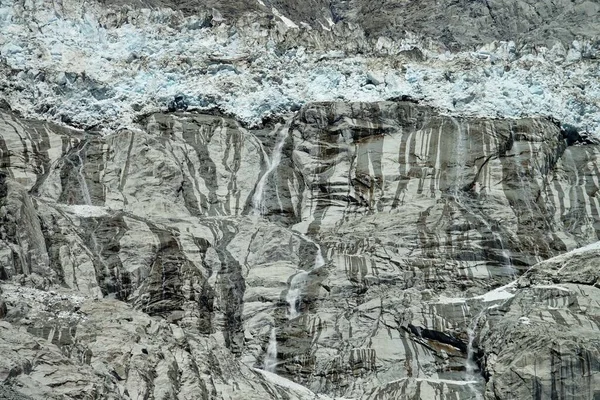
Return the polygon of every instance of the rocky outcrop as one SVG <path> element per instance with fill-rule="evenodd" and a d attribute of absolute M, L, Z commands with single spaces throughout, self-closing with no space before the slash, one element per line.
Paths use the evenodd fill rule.
<path fill-rule="evenodd" d="M 85 389 L 102 398 L 110 393 L 119 398 L 316 398 L 320 396 L 360 398 L 465 398 L 502 392 L 525 397 L 535 381 L 541 397 L 564 389 L 548 387 L 552 378 L 533 372 L 524 381 L 513 378 L 537 359 L 533 355 L 514 367 L 510 356 L 537 331 L 520 329 L 513 344 L 504 343 L 518 313 L 535 313 L 547 304 L 534 299 L 536 287 L 552 270 L 542 261 L 598 240 L 598 145 L 569 139 L 556 121 L 545 118 L 504 119 L 453 117 L 410 100 L 369 103 L 311 103 L 286 119 L 269 121 L 261 128 L 249 129 L 226 115 L 181 112 L 151 114 L 140 120 L 137 128 L 102 136 L 29 120 L 1 110 L 0 137 L 0 219 L 0 285 L 7 310 L 3 321 L 0 347 L 12 355 L 0 363 L 3 384 L 21 394 L 35 398 L 75 397 Z M 567 376 L 596 369 L 592 328 L 574 348 L 564 335 L 564 352 L 575 358 L 575 348 L 587 351 L 588 369 L 575 366 L 556 377 L 567 392 L 584 378 Z M 564 270 L 554 278 L 561 285 L 584 285 L 580 272 Z M 587 386 L 592 397 L 598 385 L 591 374 Z M 594 306 L 580 300 L 574 313 Z M 32 359 L 33 351 L 44 351 L 45 357 Z M 488 383 L 477 372 L 479 361 Z M 510 282 L 536 265 L 516 283 Z"/>
<path fill-rule="evenodd" d="M 573 251 L 538 264 L 516 282 L 516 296 L 489 313 L 490 322 L 482 331 L 481 343 L 486 357 L 486 372 L 489 376 L 487 392 L 490 398 L 530 398 L 534 399 L 553 398 L 591 399 L 600 395 L 600 384 L 598 372 L 600 368 L 600 345 L 598 332 L 600 290 L 597 263 L 599 248 L 595 245 Z"/>
<path fill-rule="evenodd" d="M 474 46 L 496 40 L 514 40 L 531 46 L 540 45 L 554 45 L 555 40 L 569 42 L 578 37 L 595 37 L 599 35 L 598 26 L 592 21 L 600 12 L 599 6 L 591 2 L 565 0 L 556 2 L 534 1 L 483 0 L 479 1 L 434 1 L 423 0 L 406 2 L 385 1 L 375 6 L 372 2 L 364 1 L 352 2 L 347 12 L 350 19 L 362 24 L 370 35 L 398 37 L 404 31 L 412 31 L 427 37 L 435 38 L 450 48 L 456 49 L 465 46 Z M 339 9 L 343 9 L 346 2 L 341 2 Z"/>
<path fill-rule="evenodd" d="M 388 0 L 375 5 L 368 1 L 314 1 L 310 3 L 296 3 L 278 0 L 261 2 L 244 0 L 208 1 L 187 1 L 183 3 L 165 0 L 145 0 L 138 2 L 118 0 L 102 0 L 101 4 L 113 7 L 122 7 L 168 8 L 181 11 L 186 15 L 196 15 L 203 11 L 209 14 L 205 22 L 217 24 L 225 20 L 237 20 L 245 14 L 267 14 L 276 19 L 279 14 L 298 24 L 302 22 L 316 29 L 323 27 L 330 28 L 331 24 L 343 22 L 354 24 L 363 28 L 367 36 L 402 38 L 409 32 L 439 41 L 453 49 L 479 45 L 497 40 L 525 41 L 530 45 L 554 45 L 555 39 L 567 43 L 579 37 L 597 37 L 600 33 L 596 21 L 600 8 L 596 3 L 582 0 L 534 1 L 483 0 L 479 1 L 437 1 L 425 0 L 400 2 Z"/>

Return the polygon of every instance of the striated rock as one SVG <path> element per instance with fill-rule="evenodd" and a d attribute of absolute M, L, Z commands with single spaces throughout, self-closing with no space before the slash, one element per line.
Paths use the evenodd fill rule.
<path fill-rule="evenodd" d="M 2 295 L 2 291 L 0 287 L 0 319 L 4 318 L 7 313 L 7 308 L 5 303 L 1 295 Z"/>
<path fill-rule="evenodd" d="M 556 336 L 565 360 L 585 352 L 590 368 L 576 366 L 552 376 L 563 385 L 553 389 L 548 373 L 530 372 L 530 365 L 558 365 L 543 354 L 551 347 L 542 332 L 552 327 L 533 317 L 547 306 L 539 297 L 548 290 L 560 306 L 564 300 L 563 289 L 543 289 L 539 285 L 566 285 L 570 296 L 581 296 L 567 312 L 578 315 L 594 308 L 594 265 L 572 257 L 573 268 L 551 268 L 555 256 L 598 240 L 597 178 L 599 150 L 594 142 L 575 145 L 556 121 L 545 118 L 504 119 L 453 117 L 410 100 L 369 103 L 311 103 L 286 119 L 266 122 L 262 128 L 249 129 L 226 115 L 187 113 L 152 114 L 140 119 L 138 127 L 102 136 L 23 119 L 1 110 L 0 134 L 2 175 L 0 183 L 0 285 L 6 309 L 0 347 L 11 355 L 2 361 L 3 384 L 20 394 L 34 398 L 59 398 L 90 390 L 95 396 L 120 398 L 293 399 L 334 398 L 471 398 L 484 395 L 526 399 L 534 383 L 541 398 L 585 384 L 592 399 L 598 385 L 592 372 L 597 364 L 591 313 L 578 342 L 567 332 Z M 515 324 L 524 315 L 536 329 Z M 38 361 L 31 356 L 38 348 L 47 355 Z M 575 320 L 561 310 L 560 321 Z M 531 354 L 519 350 L 531 342 Z"/>
<path fill-rule="evenodd" d="M 517 293 L 514 297 L 490 313 L 491 325 L 481 331 L 481 344 L 485 353 L 486 373 L 489 377 L 486 396 L 500 399 L 523 398 L 541 399 L 546 398 L 592 399 L 600 396 L 600 339 L 598 322 L 600 317 L 600 288 L 597 284 L 600 278 L 597 262 L 600 248 L 595 244 L 556 257 L 535 266 L 517 281 Z"/>
<path fill-rule="evenodd" d="M 462 2 L 421 0 L 408 2 L 385 1 L 376 5 L 367 1 L 360 1 L 349 3 L 340 0 L 338 9 L 344 10 L 351 21 L 361 24 L 370 35 L 398 37 L 406 30 L 439 40 L 450 48 L 473 46 L 495 40 L 506 40 L 525 41 L 530 45 L 547 44 L 550 48 L 557 39 L 563 42 L 569 42 L 578 36 L 595 36 L 599 35 L 598 26 L 594 24 L 592 16 L 597 16 L 600 11 L 598 4 L 583 0 L 554 2 L 542 1 L 510 1 L 504 0 L 460 1 Z M 573 29 L 564 29 L 571 25 Z"/>
<path fill-rule="evenodd" d="M 306 390 L 268 377 L 240 363 L 213 339 L 184 330 L 164 320 L 156 320 L 141 312 L 134 310 L 122 302 L 112 300 L 92 301 L 84 300 L 75 313 L 60 312 L 56 318 L 41 319 L 42 315 L 31 316 L 29 320 L 54 325 L 41 331 L 31 326 L 25 334 L 17 334 L 15 328 L 6 322 L 0 322 L 0 347 L 6 356 L 0 362 L 0 378 L 4 384 L 31 398 L 82 398 L 89 396 L 120 399 L 137 398 L 166 398 L 205 399 L 212 398 L 235 399 L 258 399 L 275 395 L 284 398 L 309 398 Z M 46 292 L 37 292 L 33 289 L 17 288 L 18 296 L 39 295 L 45 296 Z M 53 296 L 78 301 L 71 293 L 58 291 Z M 43 313 L 34 300 L 30 301 L 34 311 Z M 72 325 L 73 319 L 78 319 L 77 324 Z"/>
<path fill-rule="evenodd" d="M 380 37 L 404 37 L 407 31 L 443 42 L 449 47 L 473 46 L 496 40 L 526 40 L 531 44 L 545 44 L 554 45 L 554 40 L 570 42 L 577 37 L 594 37 L 600 34 L 595 18 L 600 12 L 600 7 L 596 3 L 582 0 L 540 1 L 526 1 L 490 0 L 456 2 L 448 0 L 440 1 L 423 0 L 415 1 L 384 1 L 377 4 L 362 0 L 350 2 L 338 0 L 328 2 L 320 0 L 305 4 L 284 1 L 260 2 L 244 0 L 208 1 L 189 1 L 182 3 L 165 0 L 145 0 L 138 2 L 118 0 L 102 0 L 102 5 L 156 8 L 163 7 L 181 11 L 186 15 L 200 14 L 206 10 L 219 9 L 220 18 L 213 15 L 213 23 L 218 23 L 225 19 L 236 20 L 247 13 L 267 13 L 277 17 L 283 15 L 291 21 L 307 23 L 314 28 L 330 28 L 334 23 L 347 22 L 363 27 L 367 36 Z"/>

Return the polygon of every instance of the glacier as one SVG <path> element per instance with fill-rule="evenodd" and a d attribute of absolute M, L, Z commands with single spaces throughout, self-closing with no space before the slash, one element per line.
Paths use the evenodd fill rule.
<path fill-rule="evenodd" d="M 40 118 L 77 127 L 110 131 L 134 126 L 137 116 L 165 109 L 174 96 L 183 94 L 193 110 L 218 109 L 235 117 L 249 126 L 259 126 L 264 119 L 282 116 L 314 101 L 373 101 L 408 96 L 452 115 L 505 117 L 551 116 L 580 130 L 600 135 L 600 65 L 597 61 L 598 45 L 590 41 L 574 41 L 567 46 L 559 42 L 554 47 L 520 48 L 513 42 L 494 42 L 473 51 L 452 52 L 414 35 L 398 41 L 383 37 L 368 40 L 358 32 L 359 28 L 344 23 L 312 28 L 307 23 L 294 21 L 277 12 L 278 20 L 269 28 L 256 22 L 241 20 L 234 23 L 207 15 L 187 16 L 169 9 L 135 10 L 125 7 L 117 11 L 64 2 L 61 11 L 40 0 L 29 0 L 24 3 L 8 0 L 0 4 L 0 42 L 1 96 L 13 109 L 28 117 Z M 337 35 L 336 48 L 322 44 L 324 35 Z M 405 56 L 416 49 L 422 56 L 421 60 Z M 352 52 L 352 47 L 360 47 L 366 51 Z"/>

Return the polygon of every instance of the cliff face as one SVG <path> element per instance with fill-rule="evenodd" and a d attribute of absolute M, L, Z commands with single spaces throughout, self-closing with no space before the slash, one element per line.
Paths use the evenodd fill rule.
<path fill-rule="evenodd" d="M 417 1 L 151 0 L 4 0 L 0 2 L 0 399 L 426 399 L 599 399 L 600 393 L 598 242 L 600 238 L 600 142 L 600 4 L 581 0 L 421 0 Z"/>
<path fill-rule="evenodd" d="M 293 2 L 282 0 L 251 1 L 247 0 L 200 1 L 194 0 L 179 2 L 168 0 L 101 0 L 100 4 L 110 7 L 153 8 L 168 8 L 182 11 L 184 15 L 195 15 L 200 10 L 207 10 L 219 18 L 235 20 L 249 13 L 273 15 L 276 19 L 278 13 L 292 21 L 303 22 L 315 28 L 341 22 L 347 22 L 362 27 L 367 35 L 373 37 L 403 37 L 408 32 L 414 32 L 425 37 L 440 41 L 450 48 L 456 49 L 473 47 L 496 40 L 515 40 L 532 45 L 546 45 L 552 47 L 557 39 L 567 44 L 579 37 L 598 37 L 600 30 L 595 20 L 600 12 L 600 5 L 594 2 L 582 0 L 541 1 L 537 0 L 480 0 L 468 1 L 438 0 L 386 0 L 375 3 L 365 0 L 314 0 L 307 2 Z"/>
<path fill-rule="evenodd" d="M 600 370 L 599 357 L 600 342 L 598 334 L 599 296 L 597 259 L 599 250 L 597 243 L 540 263 L 534 267 L 517 282 L 517 295 L 488 317 L 492 320 L 482 331 L 482 346 L 486 355 L 486 365 L 491 378 L 486 388 L 490 398 L 593 398 L 598 396 L 599 377 L 596 371 Z M 521 382 L 526 382 L 529 386 L 525 387 Z"/>
<path fill-rule="evenodd" d="M 587 399 L 600 395 L 598 340 L 598 289 L 594 247 L 559 255 L 598 240 L 598 146 L 546 118 L 500 119 L 447 116 L 430 107 L 405 100 L 369 103 L 309 103 L 293 115 L 250 129 L 223 115 L 186 112 L 150 114 L 139 121 L 139 127 L 102 136 L 0 112 L 0 334 L 2 390 L 14 398 L 204 398 L 209 399 L 400 398 L 552 398 Z"/>

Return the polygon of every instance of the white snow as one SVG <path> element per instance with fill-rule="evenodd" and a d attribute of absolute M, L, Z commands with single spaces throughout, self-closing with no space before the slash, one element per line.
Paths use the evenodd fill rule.
<path fill-rule="evenodd" d="M 556 285 L 536 285 L 531 288 L 548 289 L 556 289 L 565 292 L 570 293 L 571 291 L 567 288 L 562 286 Z"/>
<path fill-rule="evenodd" d="M 526 317 L 520 317 L 519 319 L 519 323 L 523 324 L 524 325 L 530 325 L 531 321 L 530 318 Z"/>
<path fill-rule="evenodd" d="M 254 369 L 263 375 L 266 379 L 268 381 L 280 387 L 289 389 L 293 391 L 304 398 L 310 398 L 312 399 L 318 397 L 315 393 L 311 391 L 307 388 L 297 383 L 273 373 L 258 369 Z M 328 398 L 323 397 L 324 400 Z"/>
<path fill-rule="evenodd" d="M 186 18 L 170 10 L 129 10 L 128 22 L 116 26 L 108 24 L 107 10 L 88 4 L 70 19 L 52 9 L 52 2 L 29 0 L 25 8 L 15 0 L 5 0 L 0 5 L 0 52 L 9 69 L 0 66 L 0 83 L 8 86 L 0 95 L 26 116 L 60 121 L 62 116 L 86 127 L 100 123 L 108 130 L 132 126 L 135 115 L 167 108 L 167 102 L 180 93 L 186 96 L 191 107 L 198 109 L 218 107 L 250 125 L 259 124 L 264 117 L 286 113 L 310 101 L 377 101 L 395 96 L 408 95 L 457 115 L 516 117 L 531 115 L 551 115 L 564 122 L 600 135 L 600 70 L 595 62 L 581 60 L 581 53 L 592 44 L 575 41 L 568 50 L 561 45 L 538 49 L 537 54 L 519 55 L 513 42 L 492 43 L 475 52 L 451 53 L 410 35 L 398 43 L 388 38 L 373 39 L 371 54 L 353 55 L 340 50 L 355 40 L 355 36 L 339 37 L 340 49 L 311 50 L 301 44 L 281 54 L 277 45 L 283 29 L 319 35 L 332 35 L 327 32 L 301 27 L 274 9 L 274 13 L 283 25 L 272 32 L 255 25 L 228 27 L 225 21 L 211 28 L 196 29 L 198 17 Z M 418 46 L 427 58 L 424 62 L 404 60 L 401 65 L 393 64 L 395 54 Z M 368 84 L 368 77 L 371 70 L 386 78 L 380 85 Z"/>
<path fill-rule="evenodd" d="M 60 207 L 66 211 L 81 217 L 87 218 L 94 217 L 101 217 L 108 216 L 109 213 L 106 207 L 99 206 L 85 205 L 64 205 Z"/>
<path fill-rule="evenodd" d="M 582 247 L 574 249 L 566 253 L 556 256 L 546 261 L 548 262 L 565 262 L 562 267 L 556 272 L 559 273 L 569 264 L 564 261 L 566 261 L 576 255 L 579 255 L 600 250 L 600 241 L 595 242 Z"/>
<path fill-rule="evenodd" d="M 402 378 L 395 381 L 389 382 L 391 383 L 398 382 L 402 382 L 406 380 L 412 380 L 420 382 L 442 383 L 449 385 L 457 385 L 462 386 L 474 384 L 478 384 L 480 382 L 476 381 L 453 380 L 444 379 L 432 378 L 423 377 L 425 378 Z"/>
<path fill-rule="evenodd" d="M 433 302 L 436 304 L 447 304 L 464 303 L 467 299 L 468 298 L 458 297 L 446 297 L 446 296 L 442 294 Z"/>
<path fill-rule="evenodd" d="M 484 302 L 490 302 L 502 300 L 506 300 L 514 297 L 515 293 L 508 290 L 515 285 L 517 281 L 515 280 L 504 286 L 497 288 L 482 295 L 474 297 L 476 299 L 480 299 Z"/>
<path fill-rule="evenodd" d="M 275 385 L 291 390 L 302 399 L 321 400 L 352 400 L 352 399 L 340 397 L 331 398 L 331 397 L 321 394 L 316 394 L 309 389 L 299 384 L 288 379 L 278 375 L 271 372 L 266 371 L 258 369 L 253 369 L 262 374 L 266 379 L 266 380 Z"/>
<path fill-rule="evenodd" d="M 463 303 L 470 300 L 480 300 L 487 303 L 497 301 L 507 300 L 515 296 L 514 292 L 509 290 L 514 287 L 517 281 L 518 280 L 514 280 L 507 284 L 480 295 L 468 298 L 458 297 L 447 297 L 443 294 L 438 297 L 435 301 L 435 303 L 444 304 L 448 304 Z"/>
<path fill-rule="evenodd" d="M 31 307 L 32 312 L 37 313 L 49 313 L 55 316 L 47 318 L 53 319 L 56 318 L 60 320 L 77 321 L 87 320 L 86 316 L 78 311 L 55 311 L 68 305 L 70 309 L 74 310 L 76 306 L 81 306 L 87 298 L 71 292 L 58 292 L 54 290 L 47 291 L 26 286 L 22 286 L 10 283 L 2 283 L 0 286 L 5 301 L 11 306 L 24 301 Z"/>
<path fill-rule="evenodd" d="M 289 28 L 296 29 L 300 28 L 295 23 L 288 18 L 283 15 L 274 7 L 272 9 L 272 13 L 283 21 L 283 23 Z"/>
<path fill-rule="evenodd" d="M 595 242 L 582 247 L 574 249 L 568 252 L 561 255 L 562 256 L 567 256 L 571 255 L 582 254 L 586 252 L 597 250 L 600 250 L 600 241 Z"/>

